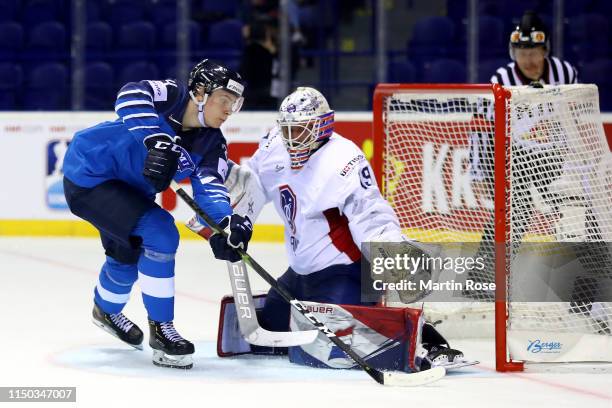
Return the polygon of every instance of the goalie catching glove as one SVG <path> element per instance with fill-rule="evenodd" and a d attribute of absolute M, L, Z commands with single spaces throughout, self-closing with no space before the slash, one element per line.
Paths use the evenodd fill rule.
<path fill-rule="evenodd" d="M 210 244 L 216 259 L 236 262 L 242 259 L 236 250 L 241 249 L 247 252 L 248 243 L 252 236 L 253 226 L 248 216 L 243 217 L 237 214 L 233 214 L 222 219 L 219 225 L 227 234 L 227 238 L 218 233 L 214 233 L 209 239 Z"/>

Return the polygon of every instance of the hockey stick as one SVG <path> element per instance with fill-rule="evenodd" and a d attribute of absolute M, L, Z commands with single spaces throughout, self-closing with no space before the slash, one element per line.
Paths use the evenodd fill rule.
<path fill-rule="evenodd" d="M 234 263 L 226 261 L 234 300 L 236 307 L 236 315 L 238 320 L 240 332 L 243 338 L 250 344 L 269 347 L 289 347 L 312 343 L 318 335 L 318 330 L 278 332 L 269 331 L 262 328 L 258 322 L 246 266 L 242 260 Z M 212 232 L 204 233 L 190 222 L 186 225 L 190 230 L 205 239 L 209 237 Z"/>
<path fill-rule="evenodd" d="M 352 348 L 339 339 L 329 328 L 310 312 L 306 308 L 300 301 L 296 299 L 289 293 L 261 266 L 249 255 L 241 249 L 237 249 L 243 260 L 248 264 L 273 288 L 291 305 L 303 315 L 321 332 L 326 335 L 329 340 L 337 346 L 379 384 L 395 386 L 413 386 L 422 385 L 436 381 L 442 378 L 447 373 L 443 367 L 436 367 L 423 371 L 414 373 L 392 372 L 386 372 L 380 371 L 372 367 L 357 354 L 352 349 Z M 217 233 L 227 236 L 227 234 L 222 230 L 176 182 L 172 181 L 171 187 L 184 202 Z"/>
<path fill-rule="evenodd" d="M 279 332 L 269 331 L 262 328 L 258 322 L 253 300 L 246 266 L 243 260 L 234 263 L 227 261 L 227 265 L 234 298 L 236 305 L 236 311 L 241 333 L 248 343 L 259 346 L 280 347 L 287 347 L 313 343 L 318 335 L 318 330 Z"/>

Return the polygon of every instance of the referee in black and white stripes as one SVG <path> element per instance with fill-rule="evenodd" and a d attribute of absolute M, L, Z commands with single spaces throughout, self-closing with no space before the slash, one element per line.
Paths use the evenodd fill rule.
<path fill-rule="evenodd" d="M 509 86 L 531 85 L 532 86 L 573 84 L 577 83 L 577 70 L 569 63 L 549 55 L 550 43 L 546 26 L 534 12 L 528 11 L 523 15 L 520 25 L 510 34 L 509 49 L 510 55 L 513 61 L 497 69 L 489 82 Z M 519 245 L 526 233 L 535 210 L 530 190 L 532 184 L 543 198 L 554 207 L 561 205 L 562 198 L 549 191 L 549 185 L 562 174 L 563 157 L 553 151 L 540 150 L 536 152 L 514 144 L 512 161 L 513 201 L 521 203 L 520 208 L 512 213 L 512 224 L 514 245 Z M 470 172 L 476 188 L 487 191 L 492 197 L 494 182 L 494 163 L 493 134 L 486 132 L 473 132 L 470 138 Z M 494 282 L 494 217 L 485 226 L 477 256 L 485 256 L 487 260 L 485 270 L 471 274 L 470 278 L 483 282 Z M 583 267 L 600 275 L 611 259 L 607 245 L 590 244 L 579 246 L 576 255 Z M 580 313 L 588 316 L 596 296 L 597 279 L 575 281 L 569 312 Z M 589 240 L 600 241 L 599 229 L 588 205 L 587 207 L 585 228 L 590 232 Z M 490 121 L 493 117 L 493 105 L 488 105 L 483 113 Z M 597 322 L 599 331 L 609 333 L 610 327 L 604 322 Z M 484 294 L 465 294 L 483 301 Z"/>
<path fill-rule="evenodd" d="M 509 46 L 510 57 L 515 61 L 497 69 L 490 82 L 508 86 L 532 85 L 531 86 L 568 84 L 577 83 L 577 73 L 571 64 L 548 55 L 550 47 L 546 26 L 534 12 L 526 11 L 520 23 L 510 35 Z M 548 186 L 553 180 L 561 175 L 562 158 L 543 150 L 535 152 L 515 144 L 513 148 L 513 158 L 512 175 L 514 200 L 519 200 L 524 204 L 520 210 L 513 214 L 512 225 L 515 239 L 521 241 L 534 210 L 532 199 L 529 190 L 532 183 L 544 197 L 548 196 Z M 492 196 L 494 183 L 494 135 L 490 132 L 475 131 L 470 136 L 470 173 L 476 189 L 486 192 Z M 484 225 L 481 250 L 494 240 L 494 219 Z M 493 105 L 483 106 L 482 114 L 489 120 L 493 119 Z M 546 168 L 545 175 L 534 172 L 538 168 L 542 171 Z"/>
<path fill-rule="evenodd" d="M 528 85 L 535 81 L 544 84 L 553 85 L 574 84 L 578 82 L 576 69 L 568 62 L 553 56 L 549 56 L 550 46 L 547 29 L 541 19 L 531 11 L 527 11 L 522 18 L 521 23 L 511 34 L 509 45 L 510 55 L 513 61 L 497 69 L 495 73 L 490 79 L 490 83 L 498 83 L 505 86 L 513 86 Z"/>

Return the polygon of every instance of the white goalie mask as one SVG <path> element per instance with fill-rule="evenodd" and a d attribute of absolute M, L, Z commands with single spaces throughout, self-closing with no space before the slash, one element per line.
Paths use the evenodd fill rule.
<path fill-rule="evenodd" d="M 301 169 L 308 160 L 313 152 L 332 135 L 334 122 L 334 111 L 330 109 L 328 102 L 322 94 L 314 88 L 306 87 L 300 87 L 284 99 L 280 107 L 278 123 L 281 136 L 291 159 L 291 166 L 293 170 Z"/>

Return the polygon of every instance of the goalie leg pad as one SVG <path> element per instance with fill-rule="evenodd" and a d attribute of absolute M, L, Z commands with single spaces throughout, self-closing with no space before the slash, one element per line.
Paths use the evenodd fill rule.
<path fill-rule="evenodd" d="M 427 353 L 420 345 L 421 331 L 423 324 L 422 311 L 418 309 L 326 304 L 310 302 L 303 303 L 344 342 L 375 368 L 385 370 L 398 370 L 408 372 L 418 371 L 420 367 L 417 363 L 424 358 Z M 312 344 L 288 348 L 290 360 L 296 364 L 327 368 L 358 368 L 353 360 L 347 357 L 344 352 L 328 340 L 324 335 L 320 334 Z M 311 324 L 298 312 L 291 312 L 291 330 L 304 330 Z"/>
<path fill-rule="evenodd" d="M 252 353 L 251 345 L 245 341 L 240 331 L 239 323 L 236 308 L 235 300 L 232 295 L 227 295 L 222 298 L 220 311 L 217 344 L 217 355 L 220 357 L 228 357 L 236 355 Z M 254 305 L 256 309 L 262 307 L 265 301 L 266 295 L 262 293 L 253 295 Z"/>

